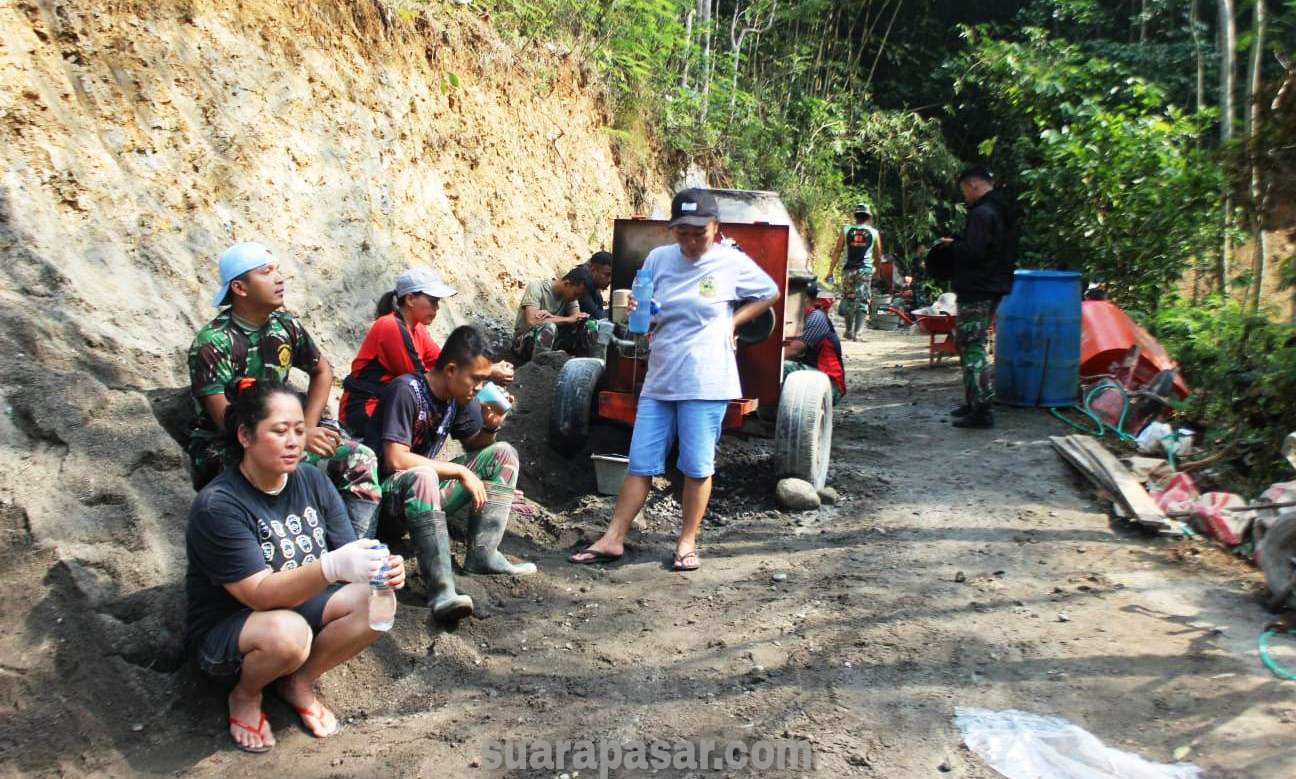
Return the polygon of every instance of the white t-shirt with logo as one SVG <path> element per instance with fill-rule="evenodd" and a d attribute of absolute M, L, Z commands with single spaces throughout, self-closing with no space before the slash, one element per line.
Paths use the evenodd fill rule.
<path fill-rule="evenodd" d="M 659 247 L 649 253 L 643 266 L 652 272 L 653 296 L 660 308 L 650 339 L 651 348 L 642 396 L 660 400 L 731 400 L 742 396 L 735 352 L 730 342 L 734 301 L 773 297 L 778 291 L 777 285 L 751 258 L 734 248 L 717 243 L 696 261 L 684 257 L 677 244 Z"/>

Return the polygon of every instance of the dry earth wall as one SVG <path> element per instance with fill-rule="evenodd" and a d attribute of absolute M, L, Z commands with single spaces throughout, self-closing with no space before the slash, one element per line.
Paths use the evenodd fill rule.
<path fill-rule="evenodd" d="M 437 321 L 438 334 L 477 316 L 506 320 L 526 279 L 552 274 L 609 241 L 613 217 L 659 207 L 663 185 L 654 175 L 621 170 L 605 126 L 610 117 L 579 61 L 535 46 L 523 61 L 467 9 L 433 4 L 415 20 L 402 19 L 377 0 L 163 0 L 159 1 L 13 0 L 0 4 L 0 411 L 0 564 L 7 586 L 30 586 L 32 603 L 5 612 L 4 708 L 43 665 L 50 639 L 39 627 L 35 609 L 60 585 L 91 606 L 84 617 L 100 655 L 148 669 L 169 666 L 179 624 L 184 520 L 192 496 L 180 447 L 164 428 L 187 380 L 184 355 L 193 334 L 211 315 L 218 252 L 235 240 L 262 240 L 279 255 L 289 280 L 287 308 L 302 317 L 341 377 L 368 323 L 374 301 L 410 263 L 430 263 L 462 290 Z"/>

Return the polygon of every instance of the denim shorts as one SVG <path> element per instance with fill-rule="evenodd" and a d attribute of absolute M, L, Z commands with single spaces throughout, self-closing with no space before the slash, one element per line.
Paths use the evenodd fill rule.
<path fill-rule="evenodd" d="M 724 400 L 690 400 L 670 401 L 639 397 L 629 454 L 628 475 L 653 476 L 664 473 L 667 454 L 678 437 L 679 445 L 678 468 L 687 477 L 703 479 L 713 475 L 715 468 L 715 449 L 721 435 L 722 423 L 729 402 Z"/>
<path fill-rule="evenodd" d="M 231 682 L 236 681 L 241 671 L 242 655 L 239 649 L 239 640 L 243 627 L 253 610 L 245 608 L 231 614 L 212 628 L 198 644 L 195 659 L 200 670 L 213 679 Z M 335 583 L 291 610 L 303 616 L 315 635 L 323 628 L 323 613 L 328 600 L 345 584 Z"/>

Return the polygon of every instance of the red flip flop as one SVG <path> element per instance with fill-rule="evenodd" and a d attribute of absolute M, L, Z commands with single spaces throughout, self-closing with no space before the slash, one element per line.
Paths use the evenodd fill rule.
<path fill-rule="evenodd" d="M 264 738 L 262 732 L 266 724 L 267 720 L 265 713 L 261 710 L 258 726 L 255 728 L 231 716 L 228 719 L 229 724 Z M 259 747 L 248 746 L 240 743 L 236 740 L 233 741 L 236 748 L 242 751 L 255 754 L 262 754 L 271 750 L 274 746 L 264 744 Z"/>
<path fill-rule="evenodd" d="M 310 708 L 305 708 L 293 706 L 302 719 L 302 723 L 307 732 L 311 735 L 317 738 L 327 738 L 335 735 L 340 731 L 341 725 L 335 714 L 335 723 L 333 729 L 322 735 L 316 735 L 306 722 L 304 718 L 308 716 L 313 718 L 322 723 L 323 715 L 325 710 L 321 702 L 317 700 L 315 705 L 319 707 L 319 713 L 317 713 Z"/>

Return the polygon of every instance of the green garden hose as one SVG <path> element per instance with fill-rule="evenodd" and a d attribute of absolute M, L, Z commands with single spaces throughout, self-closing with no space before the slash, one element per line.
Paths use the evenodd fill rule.
<path fill-rule="evenodd" d="M 1065 416 L 1056 408 L 1050 409 L 1051 413 L 1060 420 L 1083 433 L 1100 437 L 1109 431 L 1115 433 L 1120 440 L 1128 442 L 1134 441 L 1136 437 L 1124 431 L 1124 426 L 1130 407 L 1130 398 L 1125 389 L 1118 384 L 1100 383 L 1091 387 L 1085 394 L 1080 405 L 1067 407 L 1073 409 L 1093 423 L 1093 429 Z M 1107 390 L 1120 391 L 1122 398 L 1121 412 L 1115 426 L 1108 425 L 1092 410 L 1091 403 L 1096 396 Z"/>
<path fill-rule="evenodd" d="M 1270 656 L 1268 649 L 1268 642 L 1270 637 L 1284 632 L 1288 635 L 1296 635 L 1296 630 L 1281 631 L 1274 629 L 1270 629 L 1263 632 L 1260 636 L 1257 643 L 1258 652 L 1264 666 L 1281 679 L 1292 681 L 1296 681 L 1296 674 L 1281 665 Z"/>

